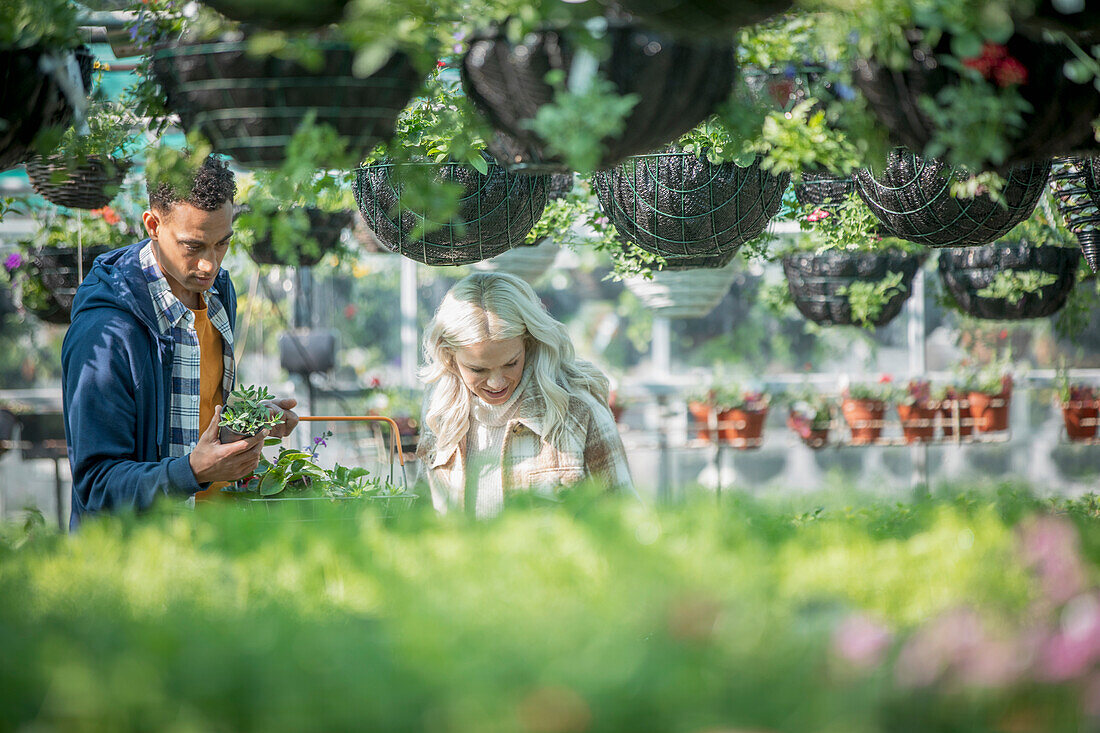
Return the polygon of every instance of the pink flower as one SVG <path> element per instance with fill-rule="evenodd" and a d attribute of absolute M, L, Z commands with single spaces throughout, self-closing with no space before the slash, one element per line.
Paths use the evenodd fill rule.
<path fill-rule="evenodd" d="M 809 222 L 816 222 L 830 217 L 831 216 L 830 212 L 820 208 L 815 210 L 805 218 Z"/>
<path fill-rule="evenodd" d="M 862 669 L 878 666 L 883 660 L 893 637 L 892 631 L 867 616 L 859 614 L 847 617 L 834 630 L 832 640 L 832 650 L 835 655 L 857 668 Z"/>
<path fill-rule="evenodd" d="M 1067 520 L 1051 516 L 1040 516 L 1023 523 L 1020 528 L 1019 547 L 1025 563 L 1037 574 L 1040 585 L 1048 601 L 1055 605 L 1061 605 L 1082 592 L 1086 578 L 1084 564 L 1080 556 L 1078 535 L 1074 526 Z"/>
<path fill-rule="evenodd" d="M 882 374 L 877 381 L 881 384 L 887 384 L 892 382 L 892 376 L 888 374 Z"/>
<path fill-rule="evenodd" d="M 371 388 L 377 388 L 381 386 L 381 380 L 376 376 L 371 378 L 370 383 L 369 382 Z"/>

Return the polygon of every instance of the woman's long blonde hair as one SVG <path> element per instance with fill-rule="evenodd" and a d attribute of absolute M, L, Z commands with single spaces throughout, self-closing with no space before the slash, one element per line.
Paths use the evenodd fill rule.
<path fill-rule="evenodd" d="M 421 379 L 429 386 L 430 392 L 423 421 L 437 437 L 437 450 L 445 450 L 460 443 L 468 431 L 471 395 L 461 380 L 454 362 L 455 349 L 483 342 L 525 338 L 525 372 L 529 374 L 528 390 L 536 390 L 545 402 L 545 413 L 542 417 L 544 438 L 556 445 L 565 427 L 570 397 L 587 392 L 606 406 L 609 396 L 609 382 L 600 370 L 589 362 L 577 359 L 573 345 L 563 324 L 551 317 L 529 284 L 517 277 L 502 273 L 475 273 L 456 283 L 446 294 L 425 333 L 423 343 L 426 364 L 421 371 Z"/>

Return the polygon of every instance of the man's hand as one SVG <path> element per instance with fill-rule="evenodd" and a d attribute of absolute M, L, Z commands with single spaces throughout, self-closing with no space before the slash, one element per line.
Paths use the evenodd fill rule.
<path fill-rule="evenodd" d="M 194 475 L 199 484 L 215 481 L 233 481 L 253 473 L 258 466 L 264 441 L 268 434 L 267 430 L 262 431 L 255 436 L 226 444 L 221 443 L 218 436 L 222 407 L 216 406 L 212 421 L 199 439 L 195 447 L 189 456 L 189 461 Z"/>
<path fill-rule="evenodd" d="M 270 431 L 270 436 L 281 438 L 288 436 L 296 427 L 299 422 L 299 417 L 290 409 L 296 406 L 297 402 L 294 398 L 283 398 L 269 401 L 265 403 L 273 406 L 279 409 L 282 414 L 282 422 L 272 427 Z"/>

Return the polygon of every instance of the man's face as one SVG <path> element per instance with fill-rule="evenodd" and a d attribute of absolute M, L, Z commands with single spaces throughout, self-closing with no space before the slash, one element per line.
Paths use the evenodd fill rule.
<path fill-rule="evenodd" d="M 211 287 L 226 253 L 232 233 L 232 204 L 228 201 L 215 211 L 204 211 L 185 202 L 174 203 L 169 211 L 147 210 L 142 218 L 152 243 L 154 255 L 173 293 L 187 306 L 194 308 L 199 305 L 201 294 Z"/>

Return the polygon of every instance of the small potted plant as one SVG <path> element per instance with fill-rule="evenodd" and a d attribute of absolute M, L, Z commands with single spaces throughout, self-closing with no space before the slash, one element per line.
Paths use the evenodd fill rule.
<path fill-rule="evenodd" d="M 282 422 L 282 411 L 271 403 L 274 397 L 266 388 L 249 385 L 240 385 L 230 395 L 223 410 L 220 422 L 219 439 L 222 443 L 228 443 L 251 437 Z"/>
<path fill-rule="evenodd" d="M 955 385 L 943 385 L 934 390 L 933 397 L 938 409 L 941 429 L 945 438 L 954 438 L 956 434 L 961 437 L 969 437 L 973 431 L 973 421 L 970 416 L 969 403 L 964 392 L 960 391 Z"/>
<path fill-rule="evenodd" d="M 762 444 L 762 433 L 769 406 L 769 396 L 763 392 L 747 390 L 738 386 L 724 385 L 714 390 L 714 400 L 719 440 L 736 448 L 747 449 L 759 448 Z"/>
<path fill-rule="evenodd" d="M 709 388 L 702 388 L 691 391 L 687 396 L 687 404 L 688 414 L 691 422 L 695 423 L 695 434 L 697 439 L 711 441 L 716 440 L 716 435 L 712 427 L 715 418 L 714 403 L 714 392 Z"/>
<path fill-rule="evenodd" d="M 882 375 L 876 383 L 851 383 L 842 390 L 841 411 L 851 431 L 851 443 L 855 445 L 871 444 L 880 437 L 883 426 L 887 400 L 891 399 L 893 391 L 892 380 L 889 375 Z"/>
<path fill-rule="evenodd" d="M 1096 388 L 1090 385 L 1072 383 L 1061 369 L 1056 379 L 1056 389 L 1065 424 L 1067 436 L 1070 441 L 1082 441 L 1095 439 L 1100 418 L 1100 405 Z"/>
<path fill-rule="evenodd" d="M 789 401 L 787 424 L 802 440 L 804 444 L 813 449 L 820 449 L 827 445 L 829 431 L 833 417 L 831 400 L 815 391 L 792 396 Z"/>
<path fill-rule="evenodd" d="M 1004 364 L 994 361 L 975 375 L 970 381 L 967 398 L 970 406 L 970 415 L 973 419 L 975 430 L 980 433 L 1004 431 L 1008 429 L 1009 423 L 1010 405 L 1013 383 L 1012 375 L 1007 372 Z"/>
<path fill-rule="evenodd" d="M 916 379 L 910 380 L 898 399 L 897 409 L 901 423 L 903 435 L 906 443 L 923 442 L 931 441 L 934 435 L 934 422 L 938 409 L 937 403 L 932 400 L 930 381 Z"/>

